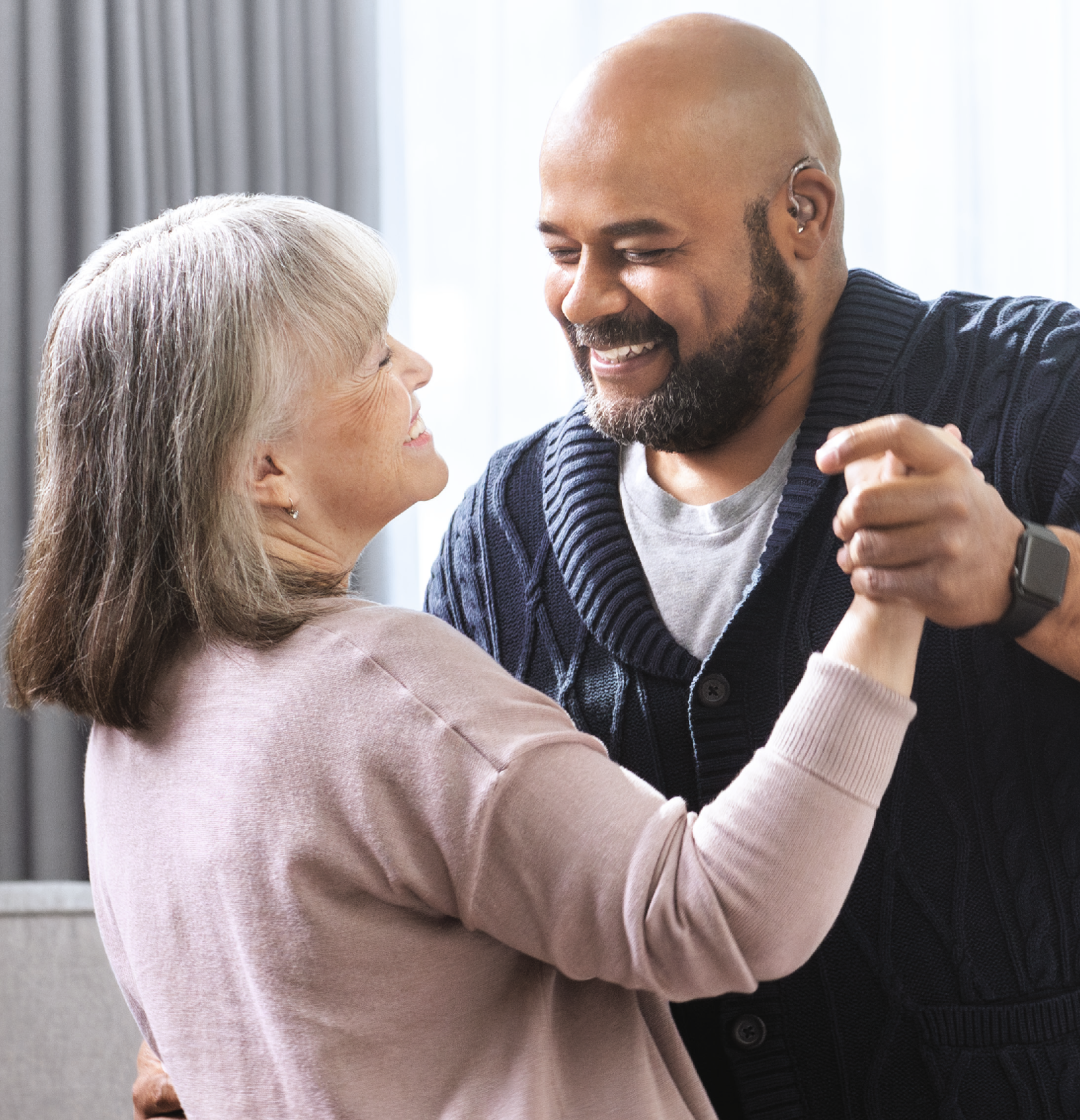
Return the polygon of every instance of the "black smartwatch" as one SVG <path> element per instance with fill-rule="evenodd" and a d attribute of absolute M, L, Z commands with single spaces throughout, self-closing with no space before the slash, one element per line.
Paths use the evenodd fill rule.
<path fill-rule="evenodd" d="M 996 626 L 1013 639 L 1029 632 L 1050 611 L 1059 605 L 1064 594 L 1070 559 L 1069 549 L 1049 530 L 1043 526 L 1024 521 L 1025 530 L 1019 538 L 1014 566 L 1010 579 L 1012 598 L 1010 605 Z"/>

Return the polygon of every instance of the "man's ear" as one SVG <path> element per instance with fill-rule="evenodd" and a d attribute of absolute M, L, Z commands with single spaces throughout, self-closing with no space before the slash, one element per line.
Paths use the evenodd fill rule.
<path fill-rule="evenodd" d="M 786 215 L 785 233 L 795 257 L 801 260 L 809 260 L 816 256 L 828 238 L 835 214 L 837 195 L 836 185 L 825 171 L 811 166 L 798 171 L 789 184 L 785 184 L 781 192 Z"/>
<path fill-rule="evenodd" d="M 275 460 L 273 450 L 267 445 L 260 445 L 249 463 L 248 482 L 257 504 L 265 508 L 287 509 L 293 505 L 292 498 L 288 491 L 288 481 L 285 473 Z"/>

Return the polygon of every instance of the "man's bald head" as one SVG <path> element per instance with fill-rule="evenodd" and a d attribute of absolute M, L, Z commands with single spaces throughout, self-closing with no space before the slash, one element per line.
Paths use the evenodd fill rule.
<path fill-rule="evenodd" d="M 605 52 L 579 75 L 560 100 L 548 125 L 542 160 L 567 144 L 607 147 L 617 144 L 662 147 L 676 160 L 707 161 L 733 187 L 738 183 L 750 198 L 771 192 L 796 162 L 808 155 L 821 160 L 830 176 L 837 182 L 840 150 L 828 108 L 813 73 L 799 55 L 780 38 L 760 28 L 718 15 L 681 15 L 653 25 L 634 38 Z"/>
<path fill-rule="evenodd" d="M 787 43 L 758 28 L 718 16 L 694 15 L 665 20 L 601 56 L 572 84 L 551 116 L 541 155 L 541 233 L 552 260 L 544 290 L 549 309 L 564 328 L 590 399 L 590 420 L 607 434 L 678 454 L 722 446 L 756 423 L 789 433 L 801 418 L 821 337 L 846 281 L 837 175 L 839 148 L 827 107 L 811 71 Z"/>

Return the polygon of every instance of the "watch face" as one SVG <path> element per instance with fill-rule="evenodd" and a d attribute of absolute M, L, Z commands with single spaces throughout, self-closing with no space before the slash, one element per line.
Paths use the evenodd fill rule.
<path fill-rule="evenodd" d="M 1030 532 L 1024 537 L 1025 545 L 1018 567 L 1018 581 L 1024 597 L 1032 597 L 1044 601 L 1051 606 L 1056 606 L 1061 600 L 1064 592 L 1070 557 L 1069 550 L 1056 539 L 1050 540 Z"/>

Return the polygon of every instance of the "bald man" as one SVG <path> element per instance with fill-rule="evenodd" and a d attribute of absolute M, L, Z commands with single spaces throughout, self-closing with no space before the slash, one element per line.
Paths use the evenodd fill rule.
<path fill-rule="evenodd" d="M 455 515 L 429 585 L 428 608 L 471 636 L 519 677 L 553 696 L 621 762 L 666 793 L 699 808 L 728 783 L 767 736 L 813 650 L 822 648 L 849 603 L 852 587 L 916 600 L 930 616 L 915 693 L 920 708 L 848 904 L 822 948 L 799 973 L 753 991 L 673 1007 L 678 1028 L 721 1118 L 1027 1118 L 1080 1115 L 1080 558 L 1080 459 L 1080 312 L 1067 305 L 953 295 L 930 304 L 844 262 L 838 144 L 823 96 L 806 64 L 775 35 L 715 15 L 669 19 L 603 56 L 572 85 L 553 114 L 543 146 L 540 230 L 551 257 L 546 302 L 566 333 L 586 390 L 582 407 L 497 456 Z M 178 1105 L 159 1065 L 142 1053 L 136 1116 L 162 1115 Z M 855 486 L 861 461 L 888 453 L 898 461 L 888 484 Z M 923 424 L 961 428 L 975 460 Z"/>
<path fill-rule="evenodd" d="M 717 16 L 685 16 L 659 24 L 602 56 L 569 89 L 552 115 L 541 154 L 541 234 L 551 257 L 546 303 L 564 329 L 585 387 L 585 401 L 562 420 L 498 454 L 456 513 L 430 581 L 427 607 L 471 636 L 521 678 L 557 698 L 616 758 L 662 790 L 700 807 L 726 785 L 763 741 L 814 650 L 822 648 L 858 586 L 880 597 L 911 597 L 929 614 L 915 693 L 920 708 L 846 909 L 821 949 L 799 973 L 754 991 L 673 1007 L 683 1037 L 720 1117 L 1040 1117 L 1080 1115 L 1080 311 L 1068 305 L 952 294 L 932 304 L 844 262 L 838 142 L 817 82 L 803 61 L 775 35 Z M 901 467 L 890 482 L 846 490 L 843 469 L 864 457 L 893 454 Z M 975 459 L 931 429 L 958 424 Z"/>

